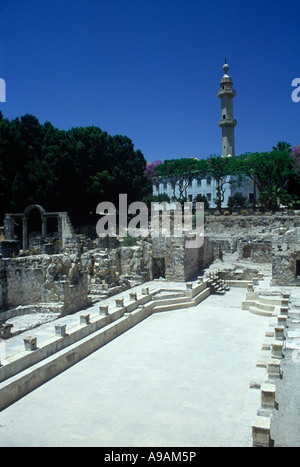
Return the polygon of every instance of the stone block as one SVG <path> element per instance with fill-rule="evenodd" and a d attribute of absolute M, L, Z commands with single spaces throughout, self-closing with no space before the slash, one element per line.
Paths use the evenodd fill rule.
<path fill-rule="evenodd" d="M 129 295 L 130 299 L 130 301 L 137 301 L 137 293 L 133 292 L 132 291 Z"/>
<path fill-rule="evenodd" d="M 271 443 L 270 431 L 271 423 L 271 419 L 268 417 L 258 416 L 253 420 L 252 425 L 252 442 L 254 447 L 270 447 Z"/>
<path fill-rule="evenodd" d="M 149 288 L 147 287 L 148 288 L 143 288 L 142 291 L 143 296 L 144 295 L 148 295 L 149 293 Z"/>
<path fill-rule="evenodd" d="M 283 357 L 283 342 L 281 341 L 277 341 L 275 340 L 272 344 L 272 348 L 271 357 L 273 357 L 277 359 Z"/>
<path fill-rule="evenodd" d="M 276 386 L 272 384 L 267 383 L 263 383 L 261 386 L 261 406 L 264 408 L 275 408 L 276 404 L 275 400 Z"/>
<path fill-rule="evenodd" d="M 275 339 L 278 340 L 284 340 L 284 328 L 285 330 L 284 326 L 278 325 L 274 327 L 275 335 Z"/>
<path fill-rule="evenodd" d="M 86 325 L 90 324 L 90 314 L 83 314 L 81 315 L 80 316 L 80 324 L 84 324 Z"/>
<path fill-rule="evenodd" d="M 119 307 L 123 307 L 124 305 L 124 299 L 122 298 L 119 298 L 115 299 L 116 306 Z"/>
<path fill-rule="evenodd" d="M 107 306 L 109 305 L 105 306 L 101 305 L 103 306 L 99 306 L 99 309 L 100 315 L 107 315 L 109 314 L 108 309 L 109 311 L 109 306 Z"/>
<path fill-rule="evenodd" d="M 66 336 L 66 324 L 58 324 L 56 325 L 55 326 L 55 335 L 61 336 L 62 337 Z"/>
<path fill-rule="evenodd" d="M 267 369 L 268 377 L 272 379 L 280 379 L 281 377 L 280 366 L 281 360 L 276 358 L 271 358 L 268 360 Z"/>
<path fill-rule="evenodd" d="M 0 324 L 0 338 L 6 339 L 10 337 L 11 337 L 11 333 L 13 326 L 13 324 L 9 323 L 3 323 L 5 324 Z"/>
<path fill-rule="evenodd" d="M 287 316 L 288 314 L 288 312 L 289 308 L 287 307 L 281 306 L 280 309 L 280 315 L 282 315 Z"/>
<path fill-rule="evenodd" d="M 278 315 L 277 318 L 278 325 L 280 325 L 286 327 L 287 316 L 285 315 Z"/>
<path fill-rule="evenodd" d="M 32 351 L 37 349 L 37 339 L 36 337 L 28 336 L 23 339 L 26 351 Z"/>

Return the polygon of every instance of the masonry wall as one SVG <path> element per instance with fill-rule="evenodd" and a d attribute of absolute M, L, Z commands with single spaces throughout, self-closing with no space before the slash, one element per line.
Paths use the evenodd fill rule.
<path fill-rule="evenodd" d="M 64 304 L 68 312 L 77 310 L 88 304 L 88 287 L 87 276 L 81 272 L 81 264 L 79 267 L 66 255 L 39 255 L 0 260 L 0 308 L 4 309 L 10 307 L 22 305 L 32 305 L 40 303 L 59 303 Z"/>
<path fill-rule="evenodd" d="M 278 252 L 272 256 L 272 285 L 285 286 L 300 286 L 300 277 L 296 275 L 296 261 L 300 261 L 300 246 L 295 244 L 294 251 L 290 248 L 282 252 Z"/>
<path fill-rule="evenodd" d="M 45 272 L 42 266 L 40 257 L 30 257 L 26 258 L 19 258 L 2 261 L 4 262 L 6 273 L 6 296 L 7 306 L 11 306 L 26 305 L 45 301 L 45 285 L 46 279 Z"/>
<path fill-rule="evenodd" d="M 208 234 L 227 235 L 246 235 L 254 231 L 258 233 L 263 234 L 267 232 L 271 232 L 276 234 L 280 234 L 282 230 L 287 230 L 294 227 L 295 222 L 300 223 L 300 218 L 299 214 L 295 215 L 276 214 L 268 215 L 258 215 L 221 216 L 209 215 L 205 217 L 205 230 Z"/>

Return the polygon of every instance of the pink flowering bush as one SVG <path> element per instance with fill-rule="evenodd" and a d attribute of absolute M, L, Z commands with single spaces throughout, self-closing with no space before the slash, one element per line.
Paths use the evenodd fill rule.
<path fill-rule="evenodd" d="M 295 169 L 298 175 L 299 173 L 300 175 L 300 145 L 297 145 L 292 148 L 290 156 L 294 160 L 295 164 Z"/>

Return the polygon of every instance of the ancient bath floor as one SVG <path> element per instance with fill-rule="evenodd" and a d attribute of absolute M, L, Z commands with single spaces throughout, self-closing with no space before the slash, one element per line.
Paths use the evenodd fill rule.
<path fill-rule="evenodd" d="M 241 309 L 241 302 L 244 298 L 245 289 L 233 288 L 224 296 L 211 296 L 194 308 L 155 314 L 145 320 L 74 366 L 37 389 L 0 413 L 0 446 L 184 446 L 248 446 L 251 434 L 251 422 L 255 415 L 260 396 L 260 390 L 249 389 L 249 385 L 256 372 L 256 362 L 260 358 L 261 346 L 270 322 L 270 318 L 255 315 Z"/>

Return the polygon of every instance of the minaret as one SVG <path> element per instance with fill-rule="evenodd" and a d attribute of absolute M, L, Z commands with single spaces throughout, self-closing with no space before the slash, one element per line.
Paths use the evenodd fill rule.
<path fill-rule="evenodd" d="M 234 128 L 238 122 L 233 118 L 233 99 L 237 92 L 233 89 L 233 85 L 232 80 L 227 74 L 229 67 L 227 63 L 225 57 L 225 64 L 223 65 L 224 75 L 221 80 L 221 88 L 218 92 L 218 96 L 221 100 L 222 119 L 219 121 L 219 125 L 222 129 L 222 157 L 236 156 L 235 155 Z"/>

